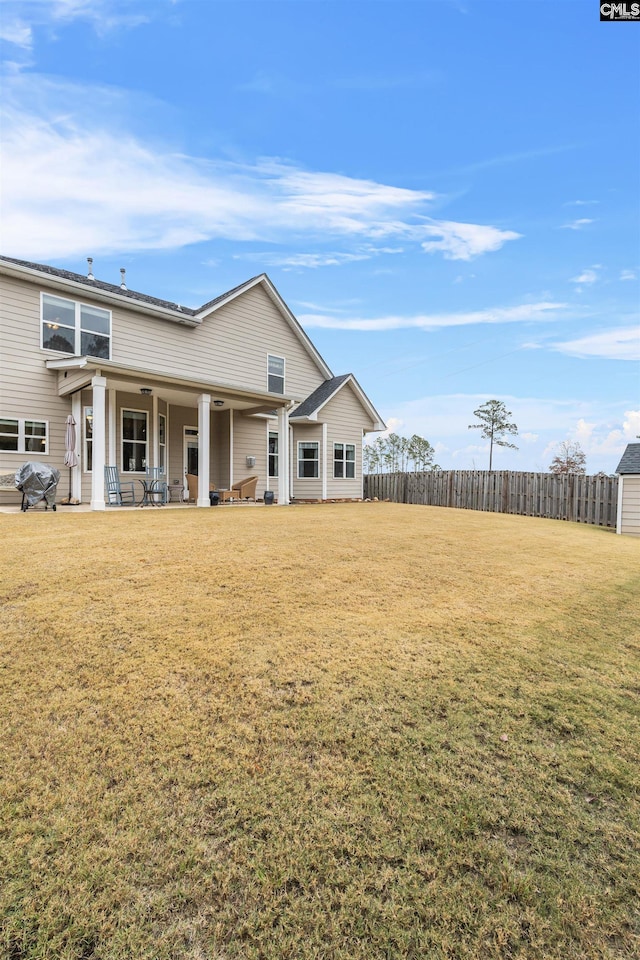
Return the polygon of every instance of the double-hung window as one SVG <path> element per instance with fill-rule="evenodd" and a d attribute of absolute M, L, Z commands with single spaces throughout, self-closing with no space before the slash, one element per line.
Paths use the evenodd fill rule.
<path fill-rule="evenodd" d="M 279 394 L 284 394 L 285 390 L 285 362 L 284 358 L 271 355 L 268 355 L 267 361 L 268 383 L 268 392 Z"/>
<path fill-rule="evenodd" d="M 298 441 L 298 478 L 318 478 L 319 474 L 319 443 L 316 441 Z"/>
<path fill-rule="evenodd" d="M 133 410 L 122 409 L 122 472 L 137 472 L 144 473 L 148 462 L 147 446 L 148 442 L 148 416 L 147 411 Z"/>
<path fill-rule="evenodd" d="M 0 451 L 5 452 L 36 453 L 43 455 L 48 454 L 48 422 L 35 420 L 0 418 Z"/>
<path fill-rule="evenodd" d="M 158 465 L 160 474 L 165 475 L 166 473 L 166 415 L 162 414 L 159 414 L 158 421 Z"/>
<path fill-rule="evenodd" d="M 42 348 L 82 356 L 90 356 L 105 359 L 110 359 L 111 323 L 111 312 L 85 304 L 47 294 L 42 294 Z"/>
<path fill-rule="evenodd" d="M 355 455 L 356 449 L 355 444 L 338 443 L 334 443 L 334 478 L 347 479 L 355 479 Z"/>

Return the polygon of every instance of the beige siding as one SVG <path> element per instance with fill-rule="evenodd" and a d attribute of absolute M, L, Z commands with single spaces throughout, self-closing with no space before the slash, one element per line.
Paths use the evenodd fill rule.
<path fill-rule="evenodd" d="M 623 479 L 623 495 L 621 529 L 621 533 L 627 535 L 640 536 L 640 476 L 630 475 L 626 475 Z"/>
<path fill-rule="evenodd" d="M 264 491 L 269 488 L 267 474 L 268 467 L 267 456 L 267 422 L 263 418 L 253 417 L 243 417 L 237 411 L 234 415 L 233 444 L 233 478 L 235 482 L 257 474 L 258 482 L 256 493 L 256 498 L 262 498 Z M 253 456 L 256 460 L 254 468 L 246 465 L 246 456 Z"/>
<path fill-rule="evenodd" d="M 347 384 L 327 403 L 320 413 L 320 418 L 327 423 L 327 498 L 357 498 L 362 496 L 362 450 L 363 430 L 371 430 L 375 425 L 365 410 L 351 386 Z M 334 479 L 333 472 L 334 443 L 354 444 L 356 449 L 355 479 Z"/>
<path fill-rule="evenodd" d="M 43 360 L 52 354 L 40 349 L 40 298 L 38 288 L 22 282 L 12 281 L 3 284 L 0 313 L 0 416 L 15 419 L 34 419 L 48 422 L 48 454 L 0 452 L 0 474 L 13 473 L 27 460 L 37 460 L 59 469 L 61 473 L 60 496 L 67 492 L 63 486 L 68 480 L 68 469 L 64 467 L 65 418 L 71 413 L 71 399 L 58 397 L 57 373 L 45 370 Z M 0 492 L 0 503 L 14 503 L 21 497 L 18 492 Z"/>
<path fill-rule="evenodd" d="M 295 499 L 304 500 L 322 500 L 322 425 L 308 425 L 298 424 L 293 426 L 293 495 Z M 298 478 L 298 441 L 316 441 L 319 445 L 319 477 L 315 479 Z"/>
<path fill-rule="evenodd" d="M 324 380 L 323 376 L 303 345 L 262 288 L 255 287 L 203 320 L 199 327 L 191 328 L 168 321 L 143 316 L 118 308 L 113 311 L 113 334 L 112 359 L 122 363 L 140 365 L 159 373 L 218 382 L 261 392 L 267 392 L 267 357 L 268 353 L 285 358 L 285 393 L 302 400 Z"/>

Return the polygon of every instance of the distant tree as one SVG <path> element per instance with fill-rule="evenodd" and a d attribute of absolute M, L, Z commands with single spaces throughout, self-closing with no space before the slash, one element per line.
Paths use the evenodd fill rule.
<path fill-rule="evenodd" d="M 410 462 L 412 462 L 416 471 L 435 470 L 441 469 L 434 462 L 435 451 L 431 444 L 425 439 L 414 433 L 408 442 L 408 453 Z"/>
<path fill-rule="evenodd" d="M 483 437 L 490 441 L 490 447 L 489 470 L 492 471 L 493 444 L 503 447 L 518 449 L 516 445 L 504 439 L 505 434 L 512 435 L 517 435 L 518 429 L 515 423 L 510 422 L 508 418 L 512 416 L 511 412 L 507 410 L 503 401 L 489 400 L 474 411 L 474 416 L 478 418 L 481 422 L 477 424 L 469 425 L 468 429 L 481 429 Z"/>
<path fill-rule="evenodd" d="M 586 455 L 582 450 L 579 443 L 574 441 L 562 441 L 558 446 L 558 452 L 552 461 L 549 467 L 550 472 L 557 475 L 572 474 L 579 474 L 583 475 L 587 472 L 585 467 L 586 459 Z"/>

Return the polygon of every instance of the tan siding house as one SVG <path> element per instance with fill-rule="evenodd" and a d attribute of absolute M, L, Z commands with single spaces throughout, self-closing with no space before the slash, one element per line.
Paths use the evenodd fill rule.
<path fill-rule="evenodd" d="M 384 429 L 384 424 L 352 374 L 335 377 L 266 275 L 261 274 L 195 310 L 120 287 L 56 268 L 0 257 L 2 296 L 0 325 L 0 475 L 14 473 L 25 461 L 35 460 L 60 468 L 65 494 L 69 474 L 64 465 L 66 419 L 71 414 L 77 423 L 77 466 L 72 468 L 69 481 L 73 498 L 105 510 L 105 466 L 116 467 L 122 481 L 142 481 L 151 467 L 160 472 L 175 493 L 186 491 L 185 473 L 198 474 L 197 506 L 208 506 L 210 485 L 222 491 L 250 475 L 258 478 L 257 496 L 272 489 L 280 505 L 298 499 L 356 498 L 362 496 L 362 444 L 364 432 Z M 15 502 L 16 492 L 0 490 L 0 502 Z"/>

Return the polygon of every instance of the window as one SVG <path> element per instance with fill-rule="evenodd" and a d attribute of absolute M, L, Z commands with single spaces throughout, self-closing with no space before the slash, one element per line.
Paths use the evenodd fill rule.
<path fill-rule="evenodd" d="M 285 390 L 285 362 L 284 358 L 268 355 L 268 391 L 273 393 L 284 394 Z"/>
<path fill-rule="evenodd" d="M 334 478 L 338 478 L 355 479 L 355 454 L 356 448 L 354 444 L 334 443 Z"/>
<path fill-rule="evenodd" d="M 163 414 L 159 414 L 158 431 L 159 455 L 158 466 L 160 474 L 166 474 L 166 416 Z"/>
<path fill-rule="evenodd" d="M 269 432 L 268 437 L 268 476 L 271 478 L 277 478 L 279 474 L 278 473 L 278 436 L 277 432 Z"/>
<path fill-rule="evenodd" d="M 318 442 L 306 441 L 308 442 L 298 441 L 298 478 L 318 478 L 319 474 L 319 446 Z"/>
<path fill-rule="evenodd" d="M 147 411 L 122 410 L 122 472 L 144 472 L 148 461 L 147 452 Z"/>
<path fill-rule="evenodd" d="M 42 348 L 78 355 L 110 359 L 111 311 L 42 293 Z"/>
<path fill-rule="evenodd" d="M 0 418 L 0 451 L 7 452 L 36 453 L 43 455 L 48 454 L 48 423 L 44 421 L 18 419 Z"/>
<path fill-rule="evenodd" d="M 84 472 L 92 472 L 92 456 L 93 424 L 93 411 L 92 407 L 84 407 L 83 416 L 83 448 Z"/>

